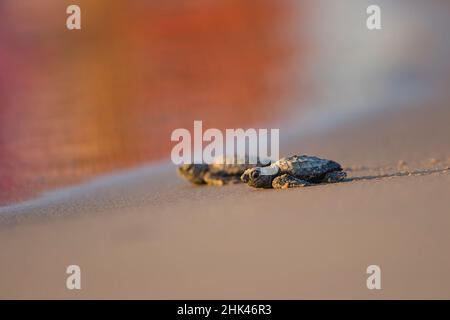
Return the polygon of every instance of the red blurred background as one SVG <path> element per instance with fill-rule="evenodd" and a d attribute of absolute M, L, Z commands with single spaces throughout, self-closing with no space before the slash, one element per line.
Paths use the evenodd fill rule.
<path fill-rule="evenodd" d="M 0 8 L 0 205 L 23 199 L 43 190 L 72 183 L 94 175 L 169 157 L 171 147 L 170 134 L 177 127 L 191 128 L 194 120 L 203 120 L 204 127 L 229 128 L 256 126 L 265 123 L 281 112 L 282 100 L 299 98 L 303 93 L 297 82 L 295 87 L 290 70 L 295 55 L 295 67 L 299 67 L 304 46 L 299 30 L 291 30 L 290 23 L 304 19 L 298 15 L 306 10 L 293 10 L 298 4 L 290 0 L 273 1 L 269 0 L 249 1 L 228 0 L 202 1 L 119 1 L 1 0 Z M 70 31 L 66 29 L 66 9 L 69 4 L 78 4 L 82 11 L 82 30 Z"/>

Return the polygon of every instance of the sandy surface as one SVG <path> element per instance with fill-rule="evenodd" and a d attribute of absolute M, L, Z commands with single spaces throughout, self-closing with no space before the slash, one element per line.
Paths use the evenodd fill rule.
<path fill-rule="evenodd" d="M 331 298 L 450 298 L 450 196 L 450 175 L 447 169 L 450 164 L 450 109 L 446 103 L 414 109 L 384 112 L 319 136 L 305 138 L 285 147 L 284 152 L 298 152 L 331 158 L 349 168 L 350 182 L 289 190 L 255 190 L 243 185 L 219 188 L 194 187 L 176 178 L 172 167 L 146 168 L 96 181 L 17 206 L 1 209 L 0 240 L 0 298 L 268 298 L 272 299 Z M 71 264 L 80 265 L 82 272 L 82 291 L 66 290 L 66 267 Z M 382 272 L 382 290 L 368 290 L 366 286 L 366 267 L 373 264 L 380 265 Z"/>

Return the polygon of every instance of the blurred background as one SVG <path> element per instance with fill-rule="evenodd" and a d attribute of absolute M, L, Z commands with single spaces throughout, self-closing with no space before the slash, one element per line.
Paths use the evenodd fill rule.
<path fill-rule="evenodd" d="M 146 163 L 167 160 L 171 149 L 170 133 L 177 128 L 191 128 L 194 120 L 203 120 L 204 127 L 226 128 L 274 126 L 280 128 L 282 137 L 287 138 L 347 121 L 370 110 L 417 105 L 437 97 L 448 90 L 450 46 L 450 2 L 446 0 L 376 1 L 382 11 L 382 31 L 369 31 L 366 27 L 366 8 L 375 1 L 356 0 L 335 1 L 331 0 L 261 0 L 249 1 L 227 0 L 173 0 L 167 1 L 147 0 L 121 1 L 1 0 L 0 5 L 0 206 L 24 199 L 45 190 L 74 183 L 93 176 Z M 66 7 L 71 4 L 80 5 L 82 13 L 82 30 L 66 30 Z"/>

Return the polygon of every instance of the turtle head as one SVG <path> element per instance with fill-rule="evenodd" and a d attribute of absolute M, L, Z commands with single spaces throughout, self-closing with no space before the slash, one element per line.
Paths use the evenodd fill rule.
<path fill-rule="evenodd" d="M 189 181 L 195 184 L 203 184 L 205 183 L 204 178 L 205 174 L 207 173 L 209 168 L 207 164 L 183 164 L 185 165 L 181 165 L 178 169 L 178 173 L 183 177 Z"/>
<path fill-rule="evenodd" d="M 256 167 L 245 170 L 241 177 L 241 180 L 246 183 L 250 186 L 258 188 L 271 188 L 273 179 L 275 178 L 278 173 L 278 168 L 266 167 Z"/>

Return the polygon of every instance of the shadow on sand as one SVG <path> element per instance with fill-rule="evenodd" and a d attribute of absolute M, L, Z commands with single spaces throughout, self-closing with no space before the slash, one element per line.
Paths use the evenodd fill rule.
<path fill-rule="evenodd" d="M 342 181 L 343 182 L 363 181 L 368 180 L 377 180 L 393 178 L 397 177 L 412 176 L 418 176 L 429 175 L 439 173 L 445 173 L 449 172 L 449 168 L 435 168 L 431 169 L 421 169 L 409 171 L 403 171 L 391 173 L 374 175 L 359 176 L 347 178 Z"/>

